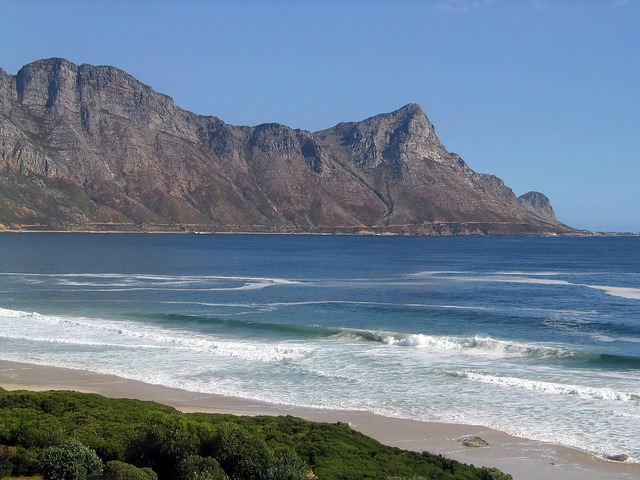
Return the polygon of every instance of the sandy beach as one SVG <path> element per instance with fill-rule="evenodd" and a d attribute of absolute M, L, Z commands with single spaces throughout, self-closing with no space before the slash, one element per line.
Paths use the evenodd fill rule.
<path fill-rule="evenodd" d="M 100 394 L 114 398 L 129 398 L 154 401 L 172 406 L 185 412 L 229 413 L 239 415 L 291 415 L 319 422 L 348 422 L 357 430 L 385 444 L 411 450 L 437 453 L 462 462 L 478 466 L 497 467 L 519 480 L 556 479 L 570 480 L 611 479 L 640 479 L 640 465 L 602 461 L 587 453 L 561 446 L 519 438 L 481 426 L 423 422 L 385 417 L 364 412 L 310 409 L 269 404 L 234 398 L 191 392 L 138 382 L 114 376 L 67 369 L 0 361 L 0 387 L 9 390 L 70 390 Z M 462 439 L 471 436 L 479 436 L 490 444 L 487 448 L 472 448 L 462 445 Z"/>

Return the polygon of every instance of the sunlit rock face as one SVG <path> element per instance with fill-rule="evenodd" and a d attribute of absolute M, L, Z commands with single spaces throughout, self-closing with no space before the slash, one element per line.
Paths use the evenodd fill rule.
<path fill-rule="evenodd" d="M 273 123 L 251 127 L 229 125 L 214 116 L 200 116 L 177 107 L 171 98 L 156 92 L 121 70 L 107 66 L 76 65 L 63 59 L 47 59 L 26 65 L 14 76 L 0 70 L 0 223 L 6 228 L 37 228 L 95 230 L 314 232 L 434 234 L 537 234 L 572 233 L 570 229 L 557 221 L 548 201 L 520 199 L 496 176 L 475 173 L 460 157 L 447 151 L 436 136 L 434 127 L 420 107 L 414 104 L 358 122 L 341 123 L 332 128 L 314 133 Z"/>

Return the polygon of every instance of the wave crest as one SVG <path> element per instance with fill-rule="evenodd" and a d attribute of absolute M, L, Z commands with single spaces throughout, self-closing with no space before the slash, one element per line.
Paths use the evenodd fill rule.
<path fill-rule="evenodd" d="M 480 354 L 489 354 L 513 356 L 560 357 L 573 356 L 572 352 L 558 347 L 503 341 L 489 337 L 477 336 L 470 337 L 438 336 L 422 334 L 406 334 L 370 331 L 361 331 L 356 333 L 364 339 L 378 342 L 393 346 L 428 348 L 440 350 L 461 351 Z"/>
<path fill-rule="evenodd" d="M 595 387 L 531 380 L 514 377 L 505 377 L 469 372 L 457 372 L 458 376 L 465 378 L 471 381 L 495 385 L 503 387 L 511 387 L 555 395 L 574 395 L 582 398 L 594 400 L 621 401 L 623 402 L 640 400 L 640 394 L 620 391 L 605 387 Z"/>
<path fill-rule="evenodd" d="M 111 322 L 98 319 L 44 315 L 0 308 L 0 317 L 11 318 L 32 318 L 38 327 L 47 324 L 53 327 L 47 335 L 39 335 L 29 328 L 12 333 L 3 332 L 1 337 L 48 343 L 54 343 L 74 345 L 88 345 L 121 348 L 178 350 L 212 354 L 219 357 L 229 357 L 262 362 L 277 362 L 308 353 L 309 349 L 304 346 L 285 342 L 272 343 L 256 340 L 239 341 L 221 339 L 208 335 L 196 335 L 187 331 L 176 330 L 169 334 L 152 327 L 140 328 L 140 325 Z"/>
<path fill-rule="evenodd" d="M 13 310 L 2 308 L 0 308 L 0 316 L 2 316 L 8 318 L 34 317 L 39 316 L 39 314 L 34 312 L 29 312 Z"/>

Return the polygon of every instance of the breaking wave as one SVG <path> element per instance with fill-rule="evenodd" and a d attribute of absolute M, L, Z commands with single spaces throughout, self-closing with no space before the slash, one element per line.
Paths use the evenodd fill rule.
<path fill-rule="evenodd" d="M 588 399 L 596 400 L 623 401 L 623 402 L 640 400 L 640 393 L 624 392 L 605 387 L 595 387 L 555 383 L 554 382 L 538 381 L 506 376 L 498 376 L 469 372 L 458 372 L 458 376 L 463 377 L 471 381 L 495 385 L 503 387 L 510 387 L 539 392 L 542 393 L 556 395 L 573 395 Z"/>
<path fill-rule="evenodd" d="M 508 341 L 482 336 L 464 337 L 392 332 L 287 323 L 255 322 L 225 317 L 163 313 L 139 313 L 123 314 L 123 318 L 116 320 L 48 315 L 0 308 L 0 319 L 23 318 L 36 323 L 30 328 L 9 322 L 8 326 L 18 330 L 11 333 L 7 327 L 0 334 L 6 338 L 11 335 L 29 340 L 69 342 L 80 344 L 97 344 L 119 338 L 117 345 L 144 348 L 179 348 L 210 352 L 223 356 L 246 356 L 267 361 L 271 359 L 282 360 L 288 355 L 298 355 L 313 347 L 310 342 L 370 342 L 394 348 L 409 348 L 424 349 L 445 354 L 457 354 L 483 357 L 527 358 L 543 362 L 566 362 L 576 367 L 623 368 L 640 371 L 640 357 L 611 354 L 592 351 L 580 351 L 554 345 Z M 240 340 L 218 339 L 229 334 Z M 197 332 L 192 331 L 192 324 L 197 324 Z M 43 328 L 46 323 L 52 327 Z M 34 338 L 34 331 L 40 334 Z"/>
<path fill-rule="evenodd" d="M 574 352 L 558 347 L 552 347 L 541 345 L 504 341 L 488 337 L 475 336 L 471 337 L 437 336 L 421 334 L 404 334 L 369 331 L 352 331 L 351 333 L 360 336 L 364 339 L 382 343 L 392 346 L 426 348 L 444 350 L 475 352 L 479 354 L 492 354 L 510 356 L 560 357 L 568 357 L 574 355 Z"/>
<path fill-rule="evenodd" d="M 236 341 L 198 334 L 187 331 L 152 328 L 140 328 L 139 324 L 118 323 L 86 318 L 73 318 L 43 315 L 37 313 L 9 310 L 0 308 L 0 317 L 31 319 L 41 325 L 46 324 L 53 326 L 48 330 L 42 328 L 34 330 L 28 328 L 2 332 L 2 338 L 27 340 L 33 342 L 138 349 L 158 349 L 190 351 L 211 354 L 221 357 L 231 357 L 254 361 L 269 362 L 279 361 L 305 354 L 308 350 L 306 346 L 287 342 L 273 342 L 253 340 L 242 340 Z"/>

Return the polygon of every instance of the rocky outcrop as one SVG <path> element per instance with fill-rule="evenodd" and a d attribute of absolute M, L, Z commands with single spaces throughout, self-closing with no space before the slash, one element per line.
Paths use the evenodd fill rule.
<path fill-rule="evenodd" d="M 530 191 L 517 198 L 523 206 L 531 212 L 543 219 L 553 222 L 558 222 L 550 201 L 547 196 L 539 192 L 534 191 Z"/>
<path fill-rule="evenodd" d="M 341 123 L 332 128 L 314 133 L 277 124 L 264 124 L 253 127 L 229 125 L 216 117 L 195 115 L 176 106 L 172 99 L 153 90 L 119 69 L 106 66 L 76 65 L 63 59 L 48 59 L 26 65 L 14 76 L 0 70 L 0 223 L 13 228 L 36 228 L 98 230 L 173 230 L 284 232 L 343 232 L 425 234 L 559 234 L 572 232 L 532 201 L 521 201 L 499 178 L 474 172 L 460 157 L 445 150 L 423 110 L 415 104 L 358 122 Z"/>
<path fill-rule="evenodd" d="M 627 454 L 622 453 L 624 454 L 618 454 L 608 455 L 605 459 L 617 462 L 625 462 L 629 461 L 631 457 Z"/>
<path fill-rule="evenodd" d="M 460 440 L 463 445 L 470 448 L 484 448 L 490 445 L 487 441 L 482 438 L 478 436 L 471 436 L 467 437 L 462 437 Z"/>

